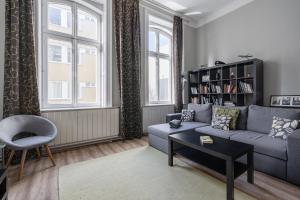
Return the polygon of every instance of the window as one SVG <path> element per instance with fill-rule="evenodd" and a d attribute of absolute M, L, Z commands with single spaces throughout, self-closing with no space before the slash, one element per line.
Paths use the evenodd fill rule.
<path fill-rule="evenodd" d="M 172 53 L 171 49 L 172 45 L 172 35 L 171 30 L 173 29 L 169 26 L 165 26 L 162 24 L 171 24 L 167 22 L 161 22 L 165 21 L 157 18 L 149 15 L 148 40 L 148 69 L 147 73 L 148 79 L 148 83 L 146 84 L 148 87 L 148 104 L 167 104 L 172 102 Z"/>
<path fill-rule="evenodd" d="M 101 13 L 83 6 L 73 1 L 63 0 L 48 0 L 42 1 L 44 10 L 42 16 L 46 25 L 42 31 L 43 37 L 43 58 L 42 93 L 42 104 L 43 108 L 59 108 L 64 107 L 69 108 L 74 107 L 105 106 L 103 80 L 103 53 L 101 47 Z"/>

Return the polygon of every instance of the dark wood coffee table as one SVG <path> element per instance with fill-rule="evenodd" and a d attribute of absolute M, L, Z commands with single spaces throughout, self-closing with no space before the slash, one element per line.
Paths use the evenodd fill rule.
<path fill-rule="evenodd" d="M 238 177 L 242 174 L 247 171 L 247 181 L 253 185 L 254 178 L 253 173 L 254 169 L 253 152 L 254 147 L 251 145 L 222 138 L 211 136 L 215 142 L 212 144 L 202 144 L 200 140 L 200 136 L 206 135 L 193 131 L 187 131 L 180 133 L 174 134 L 169 136 L 169 143 L 168 148 L 169 152 L 168 157 L 169 166 L 173 166 L 173 155 L 178 154 L 200 164 L 209 168 L 217 172 L 226 176 L 227 182 L 227 200 L 234 200 L 234 179 Z M 247 154 L 247 165 L 237 161 L 237 159 L 241 157 Z M 176 150 L 173 149 L 175 143 L 181 144 L 183 147 Z"/>

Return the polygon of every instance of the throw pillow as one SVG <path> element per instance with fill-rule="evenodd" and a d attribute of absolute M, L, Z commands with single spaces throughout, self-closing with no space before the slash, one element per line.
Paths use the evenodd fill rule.
<path fill-rule="evenodd" d="M 269 136 L 271 136 L 275 138 L 280 138 L 286 140 L 288 136 L 289 135 L 291 134 L 297 129 L 299 121 L 298 120 L 294 120 L 282 118 L 274 116 L 273 119 L 272 128 L 270 133 Z"/>
<path fill-rule="evenodd" d="M 194 110 L 189 110 L 183 109 L 182 112 L 182 118 L 181 116 L 182 121 L 186 122 L 190 122 L 194 120 L 194 112 L 195 114 Z"/>
<path fill-rule="evenodd" d="M 239 109 L 231 108 L 220 108 L 222 107 L 215 109 L 215 113 L 214 116 L 219 115 L 219 116 L 222 115 L 230 116 L 232 118 L 230 122 L 230 126 L 229 126 L 231 130 L 235 130 L 236 128 L 237 122 L 240 112 L 240 110 Z"/>
<path fill-rule="evenodd" d="M 219 129 L 226 131 L 229 131 L 230 129 L 230 122 L 232 119 L 232 117 L 231 116 L 223 115 L 216 115 L 214 119 L 212 121 L 212 128 Z"/>

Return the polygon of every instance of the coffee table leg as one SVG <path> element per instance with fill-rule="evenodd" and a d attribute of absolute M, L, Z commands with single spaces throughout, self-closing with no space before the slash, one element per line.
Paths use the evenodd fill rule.
<path fill-rule="evenodd" d="M 173 166 L 173 141 L 169 139 L 168 140 L 168 162 L 169 166 Z"/>
<path fill-rule="evenodd" d="M 234 198 L 234 161 L 231 159 L 230 159 L 226 161 L 226 168 L 227 184 L 226 182 L 227 190 L 227 200 L 233 200 Z"/>
<path fill-rule="evenodd" d="M 253 151 L 251 151 L 247 153 L 247 166 L 248 164 L 247 169 L 247 181 L 252 184 L 254 183 L 254 164 Z"/>

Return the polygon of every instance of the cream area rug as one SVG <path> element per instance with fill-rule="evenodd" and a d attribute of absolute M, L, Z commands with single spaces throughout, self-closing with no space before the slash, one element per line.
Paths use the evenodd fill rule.
<path fill-rule="evenodd" d="M 226 199 L 226 184 L 192 167 L 177 159 L 174 159 L 174 167 L 168 167 L 168 159 L 167 155 L 156 150 L 151 147 L 140 148 L 107 156 L 62 167 L 59 170 L 59 192 L 60 200 L 221 200 Z M 235 199 L 240 200 L 252 200 L 253 198 L 235 189 Z"/>

